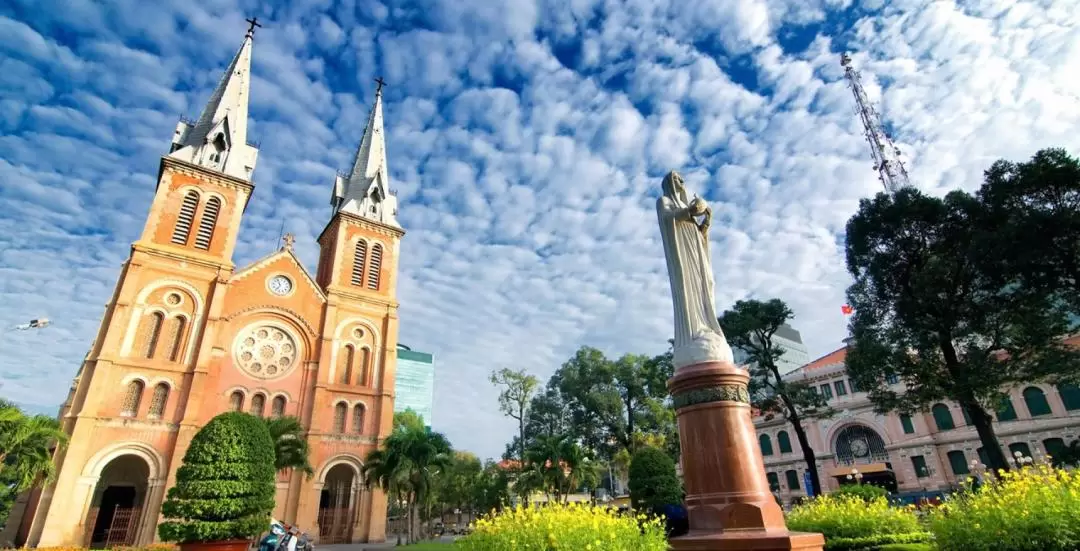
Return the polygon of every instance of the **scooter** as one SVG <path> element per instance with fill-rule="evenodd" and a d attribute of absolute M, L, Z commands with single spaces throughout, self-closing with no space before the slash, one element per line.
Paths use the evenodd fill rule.
<path fill-rule="evenodd" d="M 258 547 L 259 551 L 277 551 L 282 539 L 286 532 L 284 526 L 277 522 L 272 522 L 270 526 L 270 531 L 260 542 Z"/>
<path fill-rule="evenodd" d="M 306 532 L 301 532 L 297 538 L 296 551 L 314 551 L 314 544 L 312 540 Z"/>

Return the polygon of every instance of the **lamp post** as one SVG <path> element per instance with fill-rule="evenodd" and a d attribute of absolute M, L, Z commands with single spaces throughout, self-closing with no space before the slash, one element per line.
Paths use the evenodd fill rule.
<path fill-rule="evenodd" d="M 845 476 L 849 482 L 853 480 L 858 484 L 860 484 L 863 477 L 863 474 L 856 468 L 852 468 L 851 473 Z"/>

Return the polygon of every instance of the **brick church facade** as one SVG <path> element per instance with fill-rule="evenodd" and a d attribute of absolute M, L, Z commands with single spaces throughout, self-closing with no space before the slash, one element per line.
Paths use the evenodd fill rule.
<path fill-rule="evenodd" d="M 169 152 L 161 158 L 157 188 L 143 230 L 121 270 L 95 340 L 80 369 L 61 412 L 62 427 L 71 436 L 68 448 L 59 455 L 56 483 L 23 497 L 13 510 L 5 536 L 15 543 L 41 547 L 139 545 L 156 541 L 162 503 L 194 433 L 213 416 L 233 409 L 264 416 L 296 415 L 308 432 L 314 476 L 288 471 L 279 472 L 275 518 L 298 525 L 324 543 L 384 541 L 387 497 L 361 483 L 363 459 L 391 431 L 398 323 L 396 293 L 399 242 L 405 233 L 396 220 L 396 198 L 390 194 L 383 130 L 381 89 L 377 92 L 352 171 L 332 182 L 332 214 L 318 240 L 321 252 L 316 274 L 309 274 L 294 254 L 290 235 L 279 250 L 239 270 L 233 263 L 242 216 L 257 187 L 252 178 L 258 152 L 246 139 L 253 33 L 249 31 L 197 122 L 179 122 Z"/>

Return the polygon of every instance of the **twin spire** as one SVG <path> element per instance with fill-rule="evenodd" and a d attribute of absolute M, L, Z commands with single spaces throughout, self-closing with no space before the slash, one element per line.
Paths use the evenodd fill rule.
<path fill-rule="evenodd" d="M 256 19 L 248 19 L 250 26 L 239 50 L 232 60 L 195 124 L 184 119 L 178 122 L 168 157 L 211 169 L 250 182 L 256 163 L 259 149 L 247 143 L 248 108 L 251 74 L 251 60 L 254 29 L 261 26 Z M 377 78 L 378 85 L 375 98 L 360 145 L 349 174 L 336 176 L 331 201 L 334 213 L 343 212 L 398 227 L 396 198 L 390 193 L 382 108 L 382 80 Z"/>

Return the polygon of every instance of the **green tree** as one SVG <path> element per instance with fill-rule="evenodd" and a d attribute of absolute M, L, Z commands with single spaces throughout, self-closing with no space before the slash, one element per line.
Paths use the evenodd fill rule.
<path fill-rule="evenodd" d="M 644 446 L 634 452 L 629 469 L 629 481 L 631 502 L 634 509 L 652 510 L 665 505 L 680 504 L 683 499 L 683 490 L 675 469 L 675 464 L 664 451 L 654 447 Z"/>
<path fill-rule="evenodd" d="M 194 435 L 177 473 L 175 486 L 170 489 L 162 508 L 162 515 L 168 520 L 157 527 L 162 540 L 183 543 L 252 539 L 265 530 L 275 503 L 274 445 L 265 423 L 255 416 L 238 412 L 227 412 L 215 417 Z"/>
<path fill-rule="evenodd" d="M 415 422 L 418 416 L 395 415 L 396 427 L 384 441 L 382 447 L 368 454 L 364 467 L 364 476 L 369 486 L 378 486 L 391 495 L 405 500 L 408 513 L 408 539 L 415 542 L 419 534 L 420 507 L 427 504 L 435 487 L 436 476 L 451 465 L 452 451 L 449 441 L 440 433 L 430 431 Z"/>
<path fill-rule="evenodd" d="M 925 409 L 942 400 L 955 400 L 971 419 L 993 469 L 1010 468 L 993 429 L 991 413 L 1001 406 L 1004 387 L 1056 377 L 1074 377 L 1080 369 L 1080 355 L 1060 340 L 1069 329 L 1067 305 L 1052 293 L 1040 292 L 1009 273 L 1013 270 L 1000 253 L 1014 246 L 1003 246 L 995 230 L 996 221 L 982 201 L 959 190 L 941 198 L 927 196 L 912 188 L 861 201 L 859 210 L 847 224 L 846 264 L 855 281 L 846 294 L 855 311 L 850 324 L 853 342 L 846 355 L 847 372 L 881 412 L 896 410 L 906 413 Z"/>
<path fill-rule="evenodd" d="M 515 371 L 508 368 L 504 368 L 494 372 L 490 376 L 490 382 L 500 388 L 499 398 L 499 405 L 500 411 L 518 422 L 519 453 L 517 459 L 524 463 L 525 453 L 525 426 L 529 404 L 539 384 L 538 379 L 524 370 Z"/>
<path fill-rule="evenodd" d="M 13 495 L 17 495 L 38 484 L 51 482 L 55 476 L 54 449 L 67 446 L 68 436 L 61 429 L 56 419 L 43 415 L 26 416 L 18 407 L 9 402 L 0 400 L 0 473 L 12 486 L 10 490 Z"/>
<path fill-rule="evenodd" d="M 796 435 L 815 491 L 820 494 L 822 487 L 816 464 L 816 455 L 809 441 L 803 422 L 810 419 L 827 417 L 833 414 L 823 397 L 805 382 L 785 380 L 780 374 L 777 363 L 784 352 L 784 348 L 772 340 L 776 331 L 794 315 L 791 309 L 779 298 L 766 301 L 750 300 L 736 302 L 732 309 L 724 312 L 718 320 L 730 344 L 747 354 L 747 367 L 750 375 L 749 388 L 752 404 L 765 415 L 781 415 L 788 421 Z"/>
<path fill-rule="evenodd" d="M 496 462 L 490 460 L 485 462 L 477 484 L 474 488 L 473 502 L 475 506 L 475 511 L 482 513 L 497 511 L 510 501 L 510 479 L 506 470 L 500 468 Z"/>
<path fill-rule="evenodd" d="M 1072 312 L 1080 312 L 1080 228 L 1080 161 L 1058 147 L 1038 151 L 1028 162 L 997 161 L 986 171 L 984 182 L 977 196 L 986 205 L 997 247 L 997 259 L 1005 264 L 1006 281 L 1015 282 L 1032 291 L 1056 296 L 1061 301 L 1070 304 Z"/>
<path fill-rule="evenodd" d="M 295 469 L 304 473 L 310 478 L 314 473 L 309 461 L 310 452 L 306 432 L 298 418 L 291 416 L 285 416 L 274 418 L 265 418 L 264 421 L 275 445 L 275 468 L 279 471 L 286 469 Z"/>
<path fill-rule="evenodd" d="M 482 463 L 476 455 L 466 451 L 454 451 L 449 467 L 441 472 L 438 478 L 438 497 L 443 510 L 450 509 L 469 512 L 475 512 L 475 500 L 478 493 L 476 487 L 480 484 L 483 471 Z M 459 512 L 455 521 L 460 524 L 462 520 Z"/>

